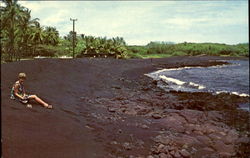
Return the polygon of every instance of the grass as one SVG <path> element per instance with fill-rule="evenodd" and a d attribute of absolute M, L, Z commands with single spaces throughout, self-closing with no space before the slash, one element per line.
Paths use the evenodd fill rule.
<path fill-rule="evenodd" d="M 167 54 L 144 54 L 146 55 L 142 55 L 140 56 L 144 59 L 149 58 L 163 58 L 170 57 L 173 55 Z"/>

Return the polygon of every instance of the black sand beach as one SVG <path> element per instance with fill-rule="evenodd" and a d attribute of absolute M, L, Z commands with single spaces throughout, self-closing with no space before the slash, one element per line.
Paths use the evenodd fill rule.
<path fill-rule="evenodd" d="M 191 157 L 195 158 L 206 157 L 250 157 L 249 124 L 249 113 L 238 109 L 238 104 L 248 102 L 250 98 L 226 94 L 214 95 L 207 93 L 166 92 L 157 87 L 157 82 L 144 75 L 162 68 L 176 68 L 186 66 L 208 66 L 224 64 L 224 62 L 215 60 L 228 60 L 236 58 L 224 57 L 201 56 L 197 57 L 175 57 L 160 59 L 135 59 L 125 60 L 88 58 L 80 59 L 41 59 L 1 64 L 1 99 L 2 121 L 2 150 L 4 158 L 85 158 L 106 158 L 127 157 L 132 158 L 139 157 L 144 158 Z M 54 109 L 46 109 L 34 103 L 32 110 L 16 101 L 10 100 L 10 88 L 15 81 L 19 72 L 24 72 L 28 75 L 25 84 L 27 93 L 36 94 L 53 105 Z"/>

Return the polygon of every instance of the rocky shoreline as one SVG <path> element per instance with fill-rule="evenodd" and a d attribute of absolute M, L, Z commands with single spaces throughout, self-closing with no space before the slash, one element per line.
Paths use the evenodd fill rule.
<path fill-rule="evenodd" d="M 19 155 L 19 157 L 35 157 L 39 152 L 42 157 L 80 157 L 92 157 L 115 158 L 119 157 L 138 158 L 177 158 L 188 157 L 192 158 L 249 157 L 250 135 L 249 112 L 238 109 L 238 104 L 249 102 L 249 97 L 240 97 L 235 95 L 225 94 L 214 95 L 207 93 L 192 93 L 171 91 L 166 92 L 157 87 L 157 82 L 146 76 L 144 74 L 163 68 L 176 68 L 186 66 L 208 66 L 225 64 L 224 60 L 229 60 L 235 58 L 215 57 L 205 56 L 201 57 L 176 57 L 163 59 L 131 60 L 97 59 L 53 60 L 48 59 L 2 64 L 2 93 L 3 155 L 8 158 Z M 30 77 L 27 86 L 31 91 L 46 98 L 53 103 L 55 109 L 49 112 L 37 106 L 30 111 L 16 103 L 12 102 L 8 99 L 9 86 L 14 79 L 16 74 L 21 71 L 26 72 Z M 49 129 L 45 128 L 36 131 L 33 125 L 37 123 L 43 126 L 53 127 L 50 132 L 54 135 L 44 136 L 47 144 L 51 143 L 51 138 L 57 140 L 53 148 L 49 145 L 45 153 L 41 148 L 42 144 L 37 144 L 36 140 L 44 134 L 49 133 Z M 87 144 L 77 146 L 74 150 L 61 150 L 69 146 L 61 142 L 76 144 L 77 139 Z M 17 136 L 25 140 L 29 136 L 29 141 L 13 145 Z M 28 135 L 24 133 L 29 130 L 30 125 L 39 135 L 32 134 Z M 32 145 L 38 146 L 35 153 L 26 148 Z M 64 129 L 70 130 L 65 135 L 59 134 L 58 129 Z M 14 122 L 19 124 L 19 129 L 10 122 Z M 22 117 L 29 119 L 36 118 L 27 122 Z M 62 125 L 57 121 L 64 120 Z M 44 82 L 39 82 L 40 76 Z M 25 112 L 21 118 L 20 112 Z M 21 134 L 20 128 L 24 130 Z M 88 135 L 90 139 L 85 140 Z M 22 151 L 29 151 L 25 154 Z M 31 73 L 35 71 L 40 73 Z M 93 154 L 83 155 L 87 153 Z"/>
<path fill-rule="evenodd" d="M 157 135 L 152 138 L 153 142 L 147 155 L 130 155 L 129 157 L 163 158 L 196 157 L 249 157 L 249 124 L 246 123 L 249 121 L 249 113 L 241 110 L 237 109 L 239 103 L 248 101 L 247 97 L 241 97 L 234 95 L 226 94 L 214 95 L 207 93 L 193 93 L 175 92 L 173 91 L 168 93 L 157 89 L 153 80 L 152 85 L 142 86 L 141 90 L 146 91 L 142 94 L 141 92 L 131 92 L 127 95 L 126 92 L 122 92 L 123 95 L 111 99 L 103 98 L 97 98 L 92 102 L 99 107 L 106 108 L 109 113 L 114 114 L 109 118 L 100 116 L 95 118 L 102 120 L 111 119 L 113 123 L 123 119 L 120 116 L 124 114 L 129 116 L 140 117 L 150 120 L 142 124 L 136 123 L 133 125 L 144 130 L 150 130 L 154 126 L 158 127 Z M 114 139 L 111 144 L 114 146 L 120 146 L 120 150 L 139 150 L 136 148 L 138 141 L 125 142 L 124 144 L 118 143 Z M 150 89 L 156 89 L 153 93 L 146 93 Z M 123 157 L 128 157 L 125 151 Z M 239 148 L 245 146 L 244 150 Z M 141 144 L 144 144 L 143 141 L 139 141 Z M 115 88 L 120 90 L 123 88 Z M 127 120 L 123 122 L 126 124 Z M 119 155 L 114 154 L 115 157 Z"/>

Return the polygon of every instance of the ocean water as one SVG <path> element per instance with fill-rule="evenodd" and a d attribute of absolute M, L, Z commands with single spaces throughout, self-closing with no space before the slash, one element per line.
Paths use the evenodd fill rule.
<path fill-rule="evenodd" d="M 170 90 L 182 91 L 191 92 L 209 92 L 214 94 L 223 93 L 221 92 L 234 94 L 242 96 L 249 96 L 249 60 L 228 60 L 229 65 L 225 65 L 206 67 L 185 67 L 173 69 L 165 69 L 150 73 L 145 75 L 151 77 L 156 80 L 160 80 L 162 81 L 159 86 L 167 91 Z"/>

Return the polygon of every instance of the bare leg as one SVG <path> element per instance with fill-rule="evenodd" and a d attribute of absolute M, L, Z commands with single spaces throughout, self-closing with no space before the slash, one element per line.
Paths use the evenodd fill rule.
<path fill-rule="evenodd" d="M 50 108 L 52 108 L 52 106 L 45 102 L 41 99 L 35 95 L 31 95 L 27 98 L 30 99 L 35 99 L 36 101 L 37 102 L 41 104 L 45 107 Z"/>

